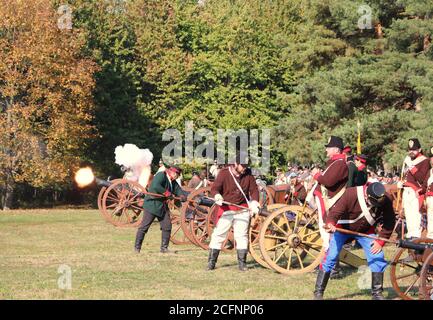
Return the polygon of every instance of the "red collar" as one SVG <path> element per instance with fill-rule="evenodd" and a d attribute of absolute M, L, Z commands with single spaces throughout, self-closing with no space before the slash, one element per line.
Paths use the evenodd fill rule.
<path fill-rule="evenodd" d="M 358 168 L 359 171 L 362 171 L 366 166 L 363 164 L 361 164 Z"/>
<path fill-rule="evenodd" d="M 336 155 L 332 156 L 330 160 L 334 161 L 336 160 L 340 160 L 340 159 L 344 160 L 346 159 L 346 155 L 344 154 L 334 154 Z"/>

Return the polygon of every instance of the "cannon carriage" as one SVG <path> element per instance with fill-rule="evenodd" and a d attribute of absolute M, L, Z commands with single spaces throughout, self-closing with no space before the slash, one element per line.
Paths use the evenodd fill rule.
<path fill-rule="evenodd" d="M 422 299 L 423 300 L 433 300 L 433 239 L 424 238 L 421 238 L 410 241 L 404 240 L 400 240 L 396 243 L 399 248 L 391 261 L 390 272 L 390 280 L 395 291 L 401 299 L 408 300 Z"/>

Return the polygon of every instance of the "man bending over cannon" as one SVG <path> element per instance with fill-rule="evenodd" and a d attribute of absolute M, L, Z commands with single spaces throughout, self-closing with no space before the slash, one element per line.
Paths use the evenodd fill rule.
<path fill-rule="evenodd" d="M 159 172 L 155 175 L 148 190 L 149 193 L 162 195 L 160 197 L 147 194 L 144 199 L 143 212 L 143 219 L 137 231 L 135 243 L 135 252 L 139 254 L 144 237 L 155 218 L 157 218 L 160 223 L 162 234 L 162 238 L 160 252 L 165 253 L 169 252 L 168 248 L 172 226 L 167 202 L 172 195 L 174 195 L 182 198 L 182 200 L 186 200 L 186 193 L 184 192 L 176 181 L 181 172 L 181 169 L 177 167 L 169 167 L 171 168 Z"/>
<path fill-rule="evenodd" d="M 240 154 L 237 154 L 235 162 L 219 172 L 215 181 L 211 189 L 211 194 L 218 206 L 217 222 L 212 234 L 211 241 L 209 247 L 208 270 L 213 270 L 217 261 L 218 256 L 222 246 L 232 225 L 234 232 L 234 238 L 236 245 L 239 268 L 242 272 L 247 270 L 246 261 L 248 250 L 248 231 L 250 220 L 250 215 L 258 213 L 259 209 L 259 191 L 254 176 L 251 175 L 251 171 L 247 168 L 247 160 L 241 158 Z M 244 206 L 246 210 L 239 208 Z"/>
<path fill-rule="evenodd" d="M 384 245 L 384 241 L 363 236 L 347 234 L 350 232 L 356 232 L 366 234 L 371 234 L 375 233 L 375 225 L 381 222 L 382 226 L 379 235 L 382 238 L 389 239 L 392 233 L 395 223 L 395 215 L 391 200 L 385 192 L 385 187 L 379 181 L 366 186 L 361 186 L 348 188 L 338 202 L 329 211 L 324 229 L 331 234 L 328 251 L 321 264 L 315 287 L 314 298 L 318 300 L 323 299 L 323 295 L 332 270 L 339 256 L 340 251 L 347 240 L 354 239 L 363 247 L 366 256 L 368 264 L 372 272 L 372 299 L 377 300 L 383 300 L 383 272 L 387 265 L 382 248 Z M 344 233 L 342 229 L 349 230 Z M 340 232 L 336 228 L 342 228 Z"/>

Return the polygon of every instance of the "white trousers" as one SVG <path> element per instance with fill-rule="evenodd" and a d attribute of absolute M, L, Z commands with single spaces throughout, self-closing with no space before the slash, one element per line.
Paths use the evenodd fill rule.
<path fill-rule="evenodd" d="M 433 239 L 433 196 L 429 196 L 426 198 L 427 208 L 427 238 Z"/>
<path fill-rule="evenodd" d="M 404 187 L 402 202 L 403 202 L 404 213 L 406 218 L 406 222 L 408 231 L 406 235 L 407 238 L 413 237 L 420 238 L 421 236 L 421 214 L 419 210 L 419 201 L 417 196 L 415 192 L 412 188 L 408 187 Z"/>
<path fill-rule="evenodd" d="M 236 244 L 236 249 L 240 250 L 243 249 L 248 249 L 248 232 L 250 220 L 250 214 L 248 210 L 234 211 L 228 210 L 230 211 L 225 211 L 218 221 L 216 226 L 213 231 L 209 247 L 211 249 L 216 249 L 221 250 L 223 244 L 232 225 L 233 225 L 234 237 Z"/>

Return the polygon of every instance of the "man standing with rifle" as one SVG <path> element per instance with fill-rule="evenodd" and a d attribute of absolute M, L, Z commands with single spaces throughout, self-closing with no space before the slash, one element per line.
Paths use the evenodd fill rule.
<path fill-rule="evenodd" d="M 318 300 L 323 299 L 323 295 L 329 279 L 331 271 L 337 261 L 340 252 L 345 242 L 354 238 L 361 245 L 364 250 L 370 268 L 372 272 L 372 300 L 384 300 L 383 293 L 383 272 L 387 265 L 382 248 L 385 242 L 380 240 L 374 240 L 364 236 L 353 236 L 337 230 L 337 228 L 342 228 L 349 231 L 367 234 L 375 234 L 375 224 L 381 223 L 382 227 L 378 235 L 382 238 L 387 239 L 391 236 L 395 223 L 395 215 L 391 200 L 385 192 L 385 188 L 382 183 L 376 182 L 366 186 L 361 186 L 348 188 L 338 202 L 329 211 L 326 221 L 325 230 L 331 234 L 329 249 L 322 262 L 322 267 L 317 277 L 314 294 L 314 298 Z"/>
<path fill-rule="evenodd" d="M 417 238 L 421 238 L 421 216 L 420 209 L 424 199 L 423 187 L 427 178 L 428 180 L 428 174 L 430 167 L 429 159 L 423 155 L 419 139 L 413 138 L 409 140 L 408 147 L 408 155 L 405 159 L 404 162 L 406 169 L 404 181 L 401 181 L 397 184 L 399 189 L 404 188 L 402 200 L 404 212 L 406 219 L 407 227 L 408 231 L 406 235 L 407 239 Z"/>
<path fill-rule="evenodd" d="M 176 181 L 181 172 L 180 168 L 172 166 L 164 171 L 157 172 L 154 177 L 148 190 L 149 193 L 158 194 L 161 196 L 156 196 L 147 194 L 144 199 L 143 212 L 143 219 L 137 231 L 135 243 L 135 252 L 139 253 L 141 249 L 144 237 L 155 218 L 157 218 L 160 223 L 162 234 L 162 238 L 160 252 L 165 253 L 169 252 L 168 248 L 172 226 L 167 201 L 174 195 L 182 198 L 182 201 L 186 200 L 186 193 L 184 192 Z"/>
<path fill-rule="evenodd" d="M 257 184 L 255 179 L 248 167 L 248 160 L 239 153 L 238 153 L 234 162 L 219 172 L 211 189 L 211 197 L 213 197 L 218 207 L 216 227 L 213 231 L 209 247 L 209 254 L 207 270 L 214 270 L 222 245 L 225 240 L 230 229 L 233 225 L 234 234 L 234 238 L 236 245 L 239 270 L 243 271 L 247 271 L 246 261 L 248 250 L 248 231 L 251 215 L 259 213 L 259 193 Z M 239 208 L 244 206 L 246 210 Z"/>

